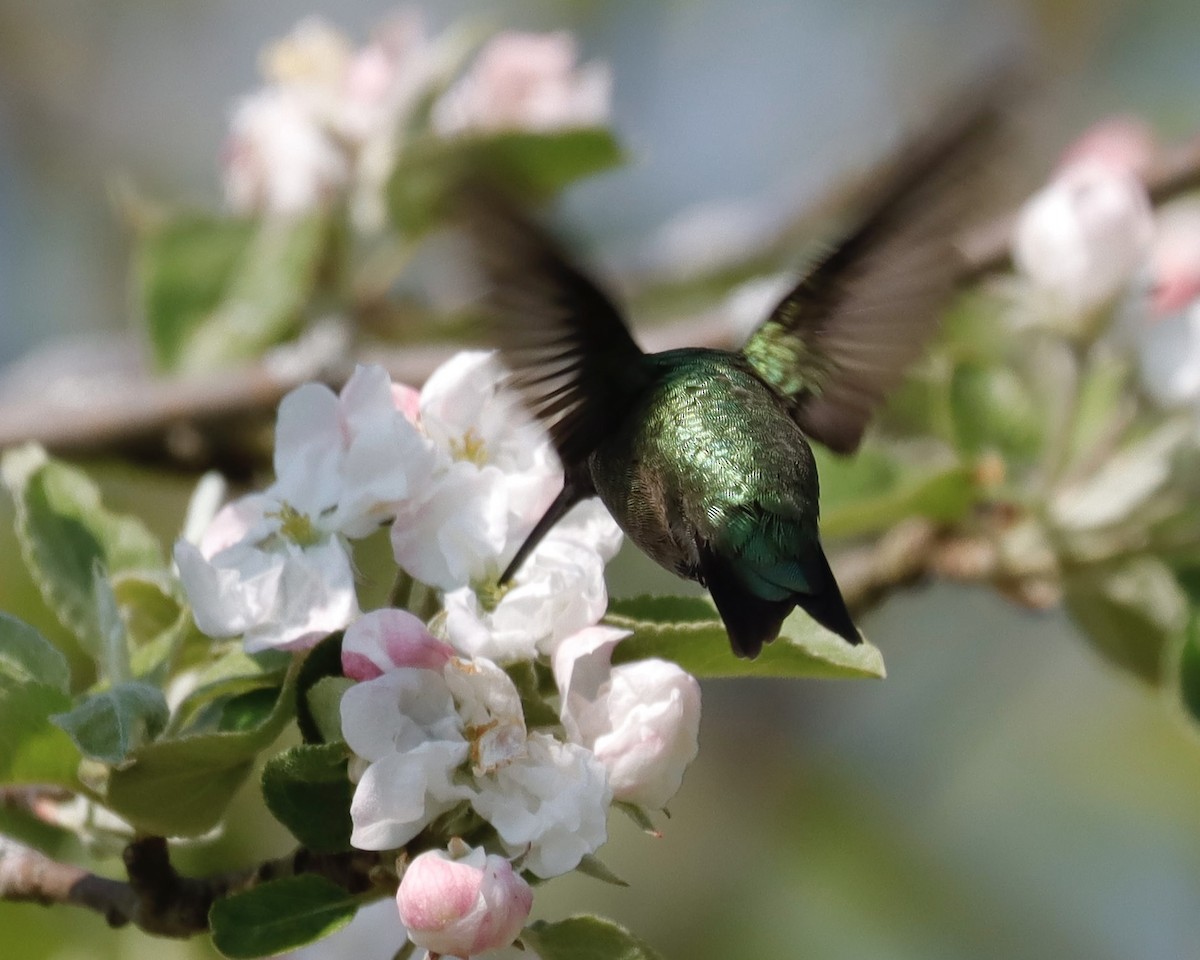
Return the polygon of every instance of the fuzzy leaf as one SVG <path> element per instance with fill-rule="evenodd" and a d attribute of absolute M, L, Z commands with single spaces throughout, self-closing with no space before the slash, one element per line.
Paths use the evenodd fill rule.
<path fill-rule="evenodd" d="M 65 694 L 69 692 L 70 672 L 66 657 L 35 628 L 16 617 L 0 611 L 0 672 L 20 683 L 39 683 Z"/>
<path fill-rule="evenodd" d="M 145 315 L 155 358 L 161 369 L 194 372 L 218 370 L 231 361 L 249 360 L 292 335 L 298 328 L 301 310 L 315 283 L 327 233 L 325 219 L 315 216 L 294 219 L 234 220 L 188 215 L 171 219 L 142 237 L 139 252 L 139 277 Z"/>
<path fill-rule="evenodd" d="M 21 681 L 5 670 L 0 671 L 0 785 L 59 785 L 73 790 L 78 787 L 77 771 L 81 755 L 70 737 L 51 722 L 50 717 L 71 708 L 71 698 L 58 687 L 35 681 Z"/>
<path fill-rule="evenodd" d="M 271 712 L 260 724 L 247 730 L 211 732 L 159 740 L 134 750 L 127 764 L 111 772 L 107 786 L 107 803 L 112 809 L 141 830 L 167 836 L 197 836 L 219 823 L 230 800 L 252 770 L 256 756 L 272 744 L 294 714 L 297 661 L 289 672 Z"/>
<path fill-rule="evenodd" d="M 308 741 L 314 743 L 331 743 L 343 739 L 341 724 L 340 704 L 343 694 L 356 682 L 346 677 L 325 676 L 318 680 L 307 692 L 305 699 L 307 714 L 316 730 L 317 738 Z"/>
<path fill-rule="evenodd" d="M 613 655 L 614 664 L 653 657 L 670 660 L 699 677 L 764 676 L 798 678 L 844 678 L 883 677 L 886 673 L 880 651 L 867 641 L 855 647 L 819 625 L 800 610 L 794 611 L 784 622 L 780 636 L 754 660 L 738 659 L 732 654 L 726 630 L 710 601 L 706 598 L 645 596 L 611 601 L 605 623 L 633 631 L 633 636 L 621 641 Z"/>
<path fill-rule="evenodd" d="M 1064 597 L 1067 608 L 1092 645 L 1109 661 L 1149 683 L 1157 685 L 1163 681 L 1166 649 L 1181 636 L 1186 625 L 1187 601 L 1172 572 L 1159 560 L 1144 556 L 1068 570 L 1063 577 Z"/>
<path fill-rule="evenodd" d="M 255 958 L 277 954 L 321 939 L 348 924 L 360 907 L 360 900 L 336 884 L 322 877 L 309 874 L 268 882 L 242 893 L 216 901 L 209 912 L 213 943 L 224 956 L 232 958 Z"/>
<path fill-rule="evenodd" d="M 153 740 L 165 729 L 169 716 L 169 710 L 161 690 L 140 682 L 123 682 L 101 692 L 84 697 L 79 704 L 67 712 L 54 715 L 52 721 L 68 733 L 84 755 L 108 764 L 118 764 L 125 760 L 134 749 Z"/>
<path fill-rule="evenodd" d="M 97 487 L 82 471 L 48 458 L 40 448 L 31 445 L 5 452 L 0 468 L 16 505 L 16 528 L 22 554 L 47 605 L 93 656 L 100 652 L 93 568 L 99 563 L 111 576 L 125 571 L 161 569 L 165 564 L 160 544 L 138 519 L 112 513 L 103 507 Z"/>
<path fill-rule="evenodd" d="M 262 780 L 263 797 L 273 816 L 288 829 L 303 846 L 317 853 L 341 852 L 349 849 L 352 824 L 349 812 L 354 790 L 347 773 L 349 751 L 345 743 L 300 744 L 268 760 L 263 769 Z"/>
<path fill-rule="evenodd" d="M 624 928 L 609 920 L 593 916 L 577 916 L 556 922 L 538 921 L 522 930 L 521 939 L 543 960 L 662 960 L 661 955 Z"/>
<path fill-rule="evenodd" d="M 298 704 L 297 719 L 299 730 L 307 743 L 320 743 L 323 739 L 322 726 L 328 726 L 329 716 L 323 717 L 320 722 L 312 713 L 314 702 L 309 699 L 309 691 L 325 677 L 343 678 L 341 656 L 343 633 L 339 631 L 326 637 L 310 650 L 301 668 L 297 683 Z M 340 716 L 337 724 L 340 730 Z"/>

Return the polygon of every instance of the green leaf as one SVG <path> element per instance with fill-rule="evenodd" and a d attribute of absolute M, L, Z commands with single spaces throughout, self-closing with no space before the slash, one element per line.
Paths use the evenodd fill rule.
<path fill-rule="evenodd" d="M 78 789 L 77 771 L 81 755 L 69 736 L 51 722 L 50 717 L 71 708 L 71 698 L 58 687 L 34 681 L 21 681 L 6 670 L 0 671 L 0 783 L 7 785 L 57 785 L 72 789 Z"/>
<path fill-rule="evenodd" d="M 93 656 L 100 650 L 97 622 L 97 602 L 93 570 L 98 562 L 111 576 L 127 571 L 163 568 L 164 562 L 161 546 L 138 519 L 111 513 L 102 506 L 98 490 L 82 471 L 47 458 L 41 449 L 32 445 L 5 452 L 0 468 L 16 505 L 16 528 L 22 554 L 48 606 Z"/>
<path fill-rule="evenodd" d="M 1183 703 L 1193 719 L 1200 721 L 1200 607 L 1193 607 L 1189 615 L 1184 642 L 1180 658 L 1179 671 L 1180 694 Z"/>
<path fill-rule="evenodd" d="M 610 131 L 596 127 L 550 132 L 509 131 L 493 134 L 477 134 L 451 138 L 429 137 L 413 143 L 401 154 L 386 190 L 392 222 L 404 233 L 417 236 L 435 226 L 448 215 L 453 191 L 465 176 L 481 171 L 531 200 L 548 199 L 572 182 L 619 165 L 624 161 L 624 154 Z"/>
<path fill-rule="evenodd" d="M 154 356 L 161 369 L 194 372 L 218 370 L 231 361 L 251 359 L 295 333 L 303 306 L 316 282 L 327 233 L 325 218 L 314 216 L 285 220 L 274 218 L 252 221 L 186 215 L 173 218 L 142 236 L 137 260 L 143 306 Z"/>
<path fill-rule="evenodd" d="M 38 630 L 16 617 L 0 611 L 0 671 L 19 683 L 39 683 L 65 694 L 69 692 L 70 672 L 66 658 Z"/>
<path fill-rule="evenodd" d="M 322 877 L 309 874 L 268 882 L 247 891 L 216 901 L 209 912 L 213 943 L 224 956 L 232 958 L 255 958 L 277 954 L 318 940 L 345 926 L 357 912 L 361 901 L 336 884 Z"/>
<path fill-rule="evenodd" d="M 349 810 L 354 791 L 347 774 L 349 750 L 345 743 L 300 744 L 268 760 L 263 769 L 262 786 L 264 799 L 273 816 L 289 830 L 302 845 L 316 853 L 332 853 L 349 850 L 352 825 Z"/>
<path fill-rule="evenodd" d="M 620 643 L 613 655 L 614 664 L 653 657 L 671 660 L 698 677 L 764 676 L 798 678 L 853 678 L 886 676 L 881 652 L 869 642 L 851 645 L 797 609 L 785 620 L 780 636 L 754 660 L 738 659 L 732 654 L 726 630 L 710 601 L 705 598 L 645 596 L 611 601 L 605 623 L 633 631 L 633 635 Z"/>
<path fill-rule="evenodd" d="M 1187 601 L 1175 577 L 1167 566 L 1155 558 L 1144 556 L 1068 569 L 1063 576 L 1064 600 L 1068 610 L 1091 644 L 1110 662 L 1149 683 L 1157 685 L 1163 681 L 1166 649 L 1181 636 L 1186 626 Z"/>
<path fill-rule="evenodd" d="M 317 743 L 323 740 L 322 725 L 328 726 L 329 716 L 325 716 L 320 723 L 313 715 L 311 711 L 313 703 L 307 694 L 324 677 L 343 677 L 341 655 L 343 633 L 339 631 L 324 638 L 308 652 L 300 669 L 297 684 L 298 701 L 297 722 L 302 735 L 307 743 Z M 340 730 L 340 713 L 337 726 Z"/>
<path fill-rule="evenodd" d="M 95 611 L 96 631 L 99 645 L 96 655 L 99 678 L 112 684 L 118 684 L 129 680 L 132 675 L 129 640 L 124 622 L 121 618 L 117 600 L 110 580 L 98 560 L 93 567 L 93 595 L 95 599 Z"/>
<path fill-rule="evenodd" d="M 130 647 L 130 663 L 133 676 L 158 685 L 166 680 L 190 640 L 202 644 L 206 654 L 213 642 L 195 630 L 189 610 L 173 595 L 165 578 L 138 574 L 121 574 L 112 578 L 112 587 L 125 627 Z"/>
<path fill-rule="evenodd" d="M 975 499 L 974 481 L 969 467 L 957 464 L 934 468 L 901 464 L 879 451 L 864 451 L 852 461 L 822 452 L 817 455 L 822 494 L 820 526 L 822 535 L 828 537 L 854 537 L 889 529 L 900 521 L 913 517 L 923 517 L 939 522 L 954 523 L 967 513 Z"/>
<path fill-rule="evenodd" d="M 578 916 L 555 922 L 539 921 L 522 930 L 521 940 L 543 960 L 662 960 L 661 955 L 624 928 L 609 920 L 593 916 Z"/>
<path fill-rule="evenodd" d="M 955 369 L 950 386 L 951 407 L 958 449 L 970 456 L 976 456 L 991 449 L 1010 457 L 1020 458 L 1034 455 L 1039 448 L 1045 418 L 1037 408 L 1031 393 L 1019 376 L 1011 367 L 964 362 Z"/>
<path fill-rule="evenodd" d="M 108 764 L 118 764 L 125 760 L 134 749 L 153 740 L 165 729 L 169 716 L 169 708 L 161 691 L 147 684 L 136 682 L 123 682 L 101 692 L 85 696 L 75 708 L 51 717 L 53 722 L 68 733 L 84 755 Z"/>
<path fill-rule="evenodd" d="M 294 657 L 282 651 L 270 650 L 248 655 L 239 641 L 197 673 L 195 687 L 179 705 L 171 729 L 178 731 L 189 725 L 203 708 L 215 702 L 266 687 L 279 687 Z"/>
<path fill-rule="evenodd" d="M 576 868 L 578 872 L 611 885 L 622 887 L 629 887 L 628 883 L 623 880 L 598 858 L 591 854 L 585 854 Z"/>
<path fill-rule="evenodd" d="M 314 743 L 331 743 L 344 739 L 341 724 L 340 703 L 345 691 L 354 685 L 355 681 L 344 677 L 326 676 L 317 681 L 308 691 L 305 700 L 308 717 L 314 725 L 317 733 L 317 739 L 307 741 Z"/>
<path fill-rule="evenodd" d="M 232 732 L 220 731 L 159 740 L 134 750 L 127 764 L 110 772 L 107 788 L 107 805 L 142 831 L 169 836 L 197 836 L 219 823 L 228 804 L 251 770 L 258 754 L 271 745 L 294 714 L 296 677 L 299 661 L 294 662 L 271 712 L 257 727 Z"/>

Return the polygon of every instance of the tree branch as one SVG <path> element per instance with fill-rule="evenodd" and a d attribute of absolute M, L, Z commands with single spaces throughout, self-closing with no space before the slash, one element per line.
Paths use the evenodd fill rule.
<path fill-rule="evenodd" d="M 150 934 L 183 939 L 208 930 L 208 912 L 214 900 L 249 889 L 267 881 L 304 874 L 319 874 L 357 895 L 375 887 L 381 861 L 379 853 L 363 851 L 319 855 L 301 847 L 288 856 L 264 862 L 252 868 L 199 878 L 182 877 L 170 863 L 167 841 L 160 837 L 144 837 L 129 843 L 123 855 L 128 881 L 101 877 L 75 865 L 63 863 L 9 838 L 0 837 L 0 900 L 78 906 L 101 914 L 114 928 L 131 923 Z"/>

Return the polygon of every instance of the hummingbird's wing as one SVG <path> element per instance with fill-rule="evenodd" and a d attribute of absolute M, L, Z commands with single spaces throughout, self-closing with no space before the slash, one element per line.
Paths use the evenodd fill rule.
<path fill-rule="evenodd" d="M 493 186 L 473 182 L 461 190 L 460 217 L 475 248 L 478 262 L 488 283 L 487 308 L 495 320 L 494 329 L 504 363 L 512 370 L 512 384 L 522 392 L 527 408 L 545 424 L 568 475 L 583 464 L 607 432 L 613 430 L 648 378 L 644 355 L 632 337 L 615 303 L 570 257 L 559 242 Z"/>
<path fill-rule="evenodd" d="M 974 95 L 905 147 L 877 174 L 862 218 L 782 300 L 741 350 L 760 376 L 789 404 L 794 418 L 807 435 L 840 453 L 855 451 L 872 414 L 934 332 L 941 310 L 964 270 L 964 259 L 954 243 L 973 207 L 982 172 L 1004 126 L 1009 83 L 1002 82 L 987 96 Z"/>

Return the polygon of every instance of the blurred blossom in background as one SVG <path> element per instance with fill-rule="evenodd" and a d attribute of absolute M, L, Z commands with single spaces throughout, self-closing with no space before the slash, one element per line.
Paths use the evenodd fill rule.
<path fill-rule="evenodd" d="M 866 166 L 1008 36 L 1056 50 L 1055 63 L 1078 72 L 1015 254 L 1029 287 L 1020 295 L 1056 297 L 1064 315 L 1087 312 L 1088 270 L 1133 275 L 1116 335 L 1136 348 L 1143 390 L 1162 406 L 1200 410 L 1200 213 L 1194 200 L 1177 200 L 1151 221 L 1127 176 L 1142 162 L 1139 144 L 1147 134 L 1171 141 L 1200 131 L 1200 13 L 1192 0 L 576 0 L 423 4 L 423 26 L 381 2 L 166 5 L 65 1 L 51 6 L 0 0 L 0 362 L 8 364 L 42 344 L 71 337 L 99 338 L 101 363 L 127 327 L 129 234 L 117 210 L 129 190 L 213 209 L 295 209 L 360 178 L 370 183 L 389 133 L 378 126 L 420 81 L 394 69 L 401 52 L 412 71 L 437 71 L 439 51 L 430 39 L 477 13 L 493 25 L 551 32 L 517 60 L 481 55 L 435 117 L 439 130 L 466 130 L 504 112 L 480 100 L 498 77 L 520 90 L 522 67 L 563 75 L 568 62 L 583 68 L 542 102 L 504 101 L 524 123 L 595 113 L 611 94 L 613 125 L 635 161 L 568 192 L 570 220 L 599 246 L 599 258 L 621 266 L 715 264 L 779 218 Z M 1176 959 L 1195 955 L 1200 942 L 1200 750 L 1194 731 L 1158 695 L 1118 675 L 1075 638 L 1064 614 L 1019 611 L 986 591 L 942 586 L 903 594 L 866 619 L 864 630 L 885 651 L 887 681 L 705 683 L 702 748 L 670 810 L 663 838 L 649 842 L 625 821 L 613 823 L 605 859 L 629 890 L 573 875 L 539 892 L 533 916 L 558 917 L 587 907 L 625 922 L 668 957 Z M 211 957 L 208 944 L 149 940 L 136 932 L 109 934 L 100 920 L 64 911 L 0 905 L 0 926 L 13 957 Z M 304 957 L 390 958 L 396 934 L 394 912 L 371 910 L 348 931 L 302 952 Z M 247 864 L 289 846 L 281 829 L 235 813 L 222 849 L 242 851 Z M 666 582 L 644 557 L 626 549 L 608 569 L 613 596 Z M 742 330 L 781 291 L 771 277 L 730 293 L 725 308 Z M 1114 114 L 1135 119 L 1080 143 L 1052 175 L 1054 156 L 1098 120 Z M 259 174 L 263 157 L 289 157 L 289 178 L 267 184 Z M 157 520 L 169 538 L 177 519 L 177 497 L 161 493 Z M 1102 237 L 1093 259 L 1071 260 L 1080 232 Z M 323 114 L 354 119 L 337 132 L 320 125 Z M 367 229 L 378 212 L 368 202 L 353 211 Z M 201 849 L 184 858 L 184 868 L 203 872 Z M 18 563 L 10 546 L 0 584 Z M 0 587 L 0 607 L 16 609 L 13 596 Z M 350 49 L 320 19 L 352 38 Z"/>

